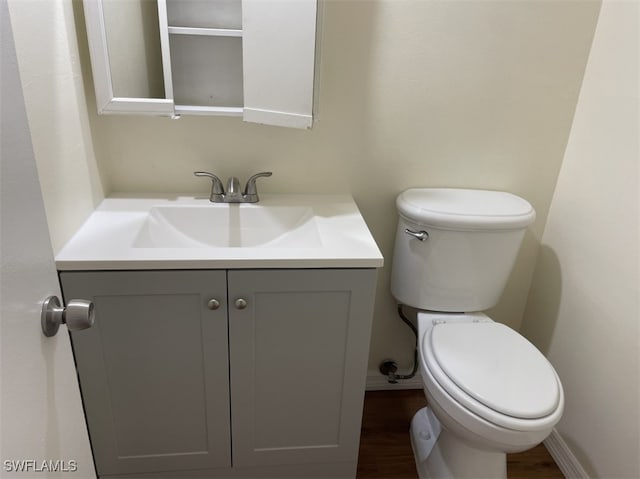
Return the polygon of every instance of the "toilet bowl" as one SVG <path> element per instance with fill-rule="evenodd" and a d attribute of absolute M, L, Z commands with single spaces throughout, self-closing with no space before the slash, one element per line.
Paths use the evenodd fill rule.
<path fill-rule="evenodd" d="M 530 204 L 517 196 L 495 191 L 443 189 L 410 189 L 398 196 L 397 203 L 400 216 L 394 251 L 391 289 L 398 302 L 418 309 L 418 345 L 421 371 L 428 407 L 418 412 L 412 421 L 411 438 L 417 469 L 421 478 L 506 478 L 506 453 L 524 451 L 543 441 L 562 417 L 564 397 L 560 379 L 550 363 L 529 341 L 507 326 L 494 321 L 482 312 L 497 303 L 512 268 L 527 225 L 533 221 L 535 214 Z"/>
<path fill-rule="evenodd" d="M 416 436 L 420 431 L 412 427 L 412 443 L 420 476 L 437 478 L 450 477 L 496 478 L 506 477 L 506 453 L 524 451 L 542 442 L 550 433 L 562 415 L 564 404 L 563 390 L 555 370 L 539 351 L 524 338 L 506 326 L 495 322 L 482 313 L 466 314 L 448 314 L 421 312 L 418 317 L 420 367 L 428 404 L 434 415 L 430 420 L 432 430 L 434 420 L 439 422 L 438 431 L 434 433 L 436 442 L 427 445 Z M 455 461 L 443 461 L 442 456 L 449 458 L 455 457 Z M 437 450 L 424 450 L 433 448 L 437 443 Z"/>

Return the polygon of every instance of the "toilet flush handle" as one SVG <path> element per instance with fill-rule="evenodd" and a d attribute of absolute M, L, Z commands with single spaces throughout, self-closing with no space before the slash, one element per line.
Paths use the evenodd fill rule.
<path fill-rule="evenodd" d="M 405 228 L 405 233 L 421 241 L 423 241 L 427 240 L 429 236 L 428 232 L 424 231 L 425 230 L 417 231 L 413 231 L 407 228 L 406 230 Z"/>

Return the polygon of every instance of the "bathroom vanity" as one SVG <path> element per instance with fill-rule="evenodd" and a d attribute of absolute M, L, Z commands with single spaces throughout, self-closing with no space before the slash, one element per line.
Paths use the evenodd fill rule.
<path fill-rule="evenodd" d="M 211 204 L 207 199 L 118 197 L 105 200 L 56 258 L 65 300 L 84 298 L 95 302 L 96 322 L 92 328 L 71 333 L 97 472 L 104 477 L 355 477 L 377 268 L 383 259 L 352 199 L 345 196 L 265 195 L 259 204 Z"/>

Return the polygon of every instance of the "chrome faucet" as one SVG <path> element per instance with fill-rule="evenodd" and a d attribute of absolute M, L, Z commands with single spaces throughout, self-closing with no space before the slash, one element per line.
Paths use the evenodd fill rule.
<path fill-rule="evenodd" d="M 242 192 L 240 191 L 240 187 L 238 177 L 233 176 L 228 179 L 227 186 L 227 191 L 224 197 L 224 202 L 242 202 Z"/>
<path fill-rule="evenodd" d="M 212 185 L 210 196 L 210 201 L 216 203 L 255 203 L 259 201 L 256 184 L 256 180 L 261 177 L 270 177 L 273 172 L 264 172 L 258 173 L 250 177 L 245 186 L 244 191 L 240 191 L 239 181 L 237 177 L 233 176 L 228 179 L 227 186 L 227 191 L 225 192 L 223 184 L 219 177 L 211 173 L 202 171 L 195 171 L 194 175 L 200 177 L 207 177 L 211 179 Z"/>

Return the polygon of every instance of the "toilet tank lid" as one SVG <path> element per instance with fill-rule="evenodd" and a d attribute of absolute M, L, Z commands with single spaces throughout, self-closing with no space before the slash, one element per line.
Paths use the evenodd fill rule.
<path fill-rule="evenodd" d="M 404 191 L 397 197 L 396 204 L 400 215 L 413 223 L 446 229 L 469 230 L 516 229 L 524 228 L 535 220 L 535 211 L 529 202 L 513 194 L 499 191 L 446 188 L 413 188 Z"/>

